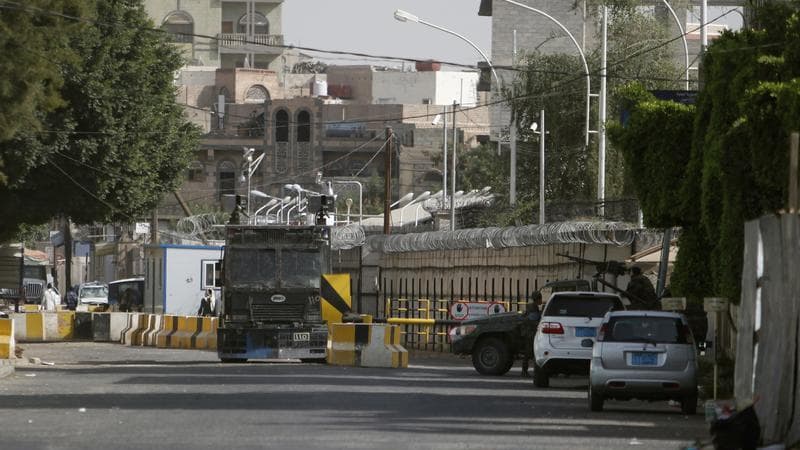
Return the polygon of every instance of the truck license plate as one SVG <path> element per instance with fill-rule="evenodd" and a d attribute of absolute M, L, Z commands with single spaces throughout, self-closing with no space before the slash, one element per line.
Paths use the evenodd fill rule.
<path fill-rule="evenodd" d="M 310 341 L 310 333 L 306 332 L 302 332 L 300 333 L 293 333 L 293 340 L 296 341 Z"/>

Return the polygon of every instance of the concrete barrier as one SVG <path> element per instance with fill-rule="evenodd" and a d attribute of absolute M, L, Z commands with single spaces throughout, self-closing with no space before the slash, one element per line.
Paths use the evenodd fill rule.
<path fill-rule="evenodd" d="M 74 312 L 74 328 L 73 339 L 78 340 L 93 340 L 92 325 L 91 326 L 92 319 L 92 313 L 86 312 Z"/>
<path fill-rule="evenodd" d="M 110 322 L 109 337 L 112 342 L 118 342 L 118 343 L 122 341 L 122 333 L 126 328 L 128 324 L 128 318 L 129 314 L 124 312 L 114 312 L 110 314 Z"/>
<path fill-rule="evenodd" d="M 177 330 L 172 336 L 172 343 L 171 348 L 188 349 L 192 349 L 192 339 L 198 331 L 198 324 L 202 325 L 202 317 L 192 316 L 179 316 Z"/>
<path fill-rule="evenodd" d="M 177 316 L 171 315 L 164 315 L 162 321 L 162 325 L 160 331 L 156 335 L 156 347 L 161 348 L 172 348 L 172 335 L 176 332 L 178 323 Z"/>
<path fill-rule="evenodd" d="M 192 337 L 192 348 L 199 349 L 216 349 L 216 329 L 217 319 L 213 317 L 201 317 L 199 331 Z"/>
<path fill-rule="evenodd" d="M 400 344 L 400 331 L 396 325 L 384 324 L 348 324 L 331 324 L 331 330 L 328 343 L 327 362 L 333 365 L 355 366 L 362 367 L 381 367 L 400 368 L 408 366 L 408 353 Z"/>
<path fill-rule="evenodd" d="M 12 359 L 16 358 L 15 353 L 15 333 L 14 320 L 11 318 L 2 318 L 0 321 L 0 359 Z"/>
<path fill-rule="evenodd" d="M 133 336 L 137 331 L 141 325 L 143 321 L 144 314 L 136 313 L 129 313 L 128 324 L 122 334 L 122 338 L 121 342 L 128 346 L 136 345 L 132 341 Z"/>
<path fill-rule="evenodd" d="M 163 315 L 154 315 L 154 320 L 151 321 L 150 325 L 143 335 L 142 340 L 142 345 L 147 346 L 156 346 L 156 338 L 157 334 L 161 329 L 163 322 Z"/>
<path fill-rule="evenodd" d="M 27 313 L 17 313 L 12 315 L 13 320 L 15 323 L 15 338 L 17 342 L 43 342 L 45 339 L 44 331 L 45 333 L 44 317 L 42 313 L 38 312 L 31 312 Z"/>
<path fill-rule="evenodd" d="M 110 313 L 92 313 L 92 331 L 93 341 L 98 342 L 106 342 L 111 341 L 110 332 Z"/>
<path fill-rule="evenodd" d="M 148 331 L 155 321 L 155 314 L 140 314 L 139 322 L 139 326 L 135 329 L 131 335 L 130 345 L 137 346 L 143 346 L 143 340 L 144 334 Z"/>
<path fill-rule="evenodd" d="M 43 317 L 44 333 L 44 339 L 49 342 L 68 341 L 74 339 L 74 312 L 66 310 L 63 311 L 42 313 Z"/>

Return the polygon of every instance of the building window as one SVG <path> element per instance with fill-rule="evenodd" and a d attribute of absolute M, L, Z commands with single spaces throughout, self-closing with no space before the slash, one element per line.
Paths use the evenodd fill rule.
<path fill-rule="evenodd" d="M 255 26 L 254 30 L 254 34 L 269 34 L 269 23 L 266 17 L 262 13 L 256 12 L 252 16 L 252 22 Z M 248 25 L 251 22 L 250 17 L 251 16 L 247 14 L 241 17 L 237 25 L 237 32 L 246 34 Z"/>
<path fill-rule="evenodd" d="M 311 133 L 310 116 L 309 111 L 300 111 L 297 116 L 297 142 L 310 142 Z"/>
<path fill-rule="evenodd" d="M 204 168 L 203 164 L 199 161 L 193 161 L 189 166 L 187 174 L 187 180 L 193 182 L 197 182 L 204 181 L 205 177 L 204 176 Z"/>
<path fill-rule="evenodd" d="M 225 161 L 220 164 L 218 174 L 218 190 L 219 198 L 222 199 L 226 194 L 231 195 L 235 195 L 236 191 L 236 168 L 234 164 L 228 161 Z"/>
<path fill-rule="evenodd" d="M 203 270 L 202 279 L 202 289 L 211 288 L 219 288 L 222 286 L 221 279 L 221 265 L 219 260 L 202 260 L 202 272 Z"/>
<path fill-rule="evenodd" d="M 192 17 L 184 11 L 173 11 L 167 15 L 162 24 L 161 28 L 169 34 L 169 41 L 176 43 L 192 43 L 193 41 L 194 25 Z"/>
<path fill-rule="evenodd" d="M 286 110 L 280 109 L 282 110 L 277 111 L 275 118 L 275 142 L 289 142 L 289 115 Z"/>
<path fill-rule="evenodd" d="M 246 93 L 245 98 L 245 103 L 263 103 L 270 98 L 269 94 L 267 90 L 264 86 L 260 85 L 254 85 L 249 88 Z"/>

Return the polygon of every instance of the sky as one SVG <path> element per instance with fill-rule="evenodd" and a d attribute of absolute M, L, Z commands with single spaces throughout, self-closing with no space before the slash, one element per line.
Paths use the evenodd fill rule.
<path fill-rule="evenodd" d="M 478 52 L 464 40 L 422 24 L 396 21 L 392 15 L 396 9 L 402 9 L 415 15 L 426 21 L 462 35 L 487 54 L 491 56 L 491 18 L 477 16 L 480 0 L 288 0 L 283 3 L 283 34 L 285 44 L 330 50 L 351 51 L 378 55 L 416 59 L 431 59 L 475 66 L 482 58 Z M 314 54 L 315 58 L 327 63 L 350 64 L 364 63 L 365 58 Z M 399 66 L 401 62 L 388 63 L 380 60 L 371 64 Z"/>

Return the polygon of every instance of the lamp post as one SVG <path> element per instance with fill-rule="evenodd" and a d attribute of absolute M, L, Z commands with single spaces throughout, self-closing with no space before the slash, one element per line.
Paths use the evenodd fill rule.
<path fill-rule="evenodd" d="M 434 24 L 424 20 L 413 14 L 403 10 L 397 9 L 394 13 L 394 18 L 401 22 L 413 22 L 428 26 L 456 37 L 462 40 L 468 44 L 480 54 L 489 67 L 495 82 L 496 86 L 500 87 L 500 80 L 491 61 L 484 51 L 482 51 L 479 47 L 466 37 L 458 33 L 443 27 Z M 447 198 L 447 121 L 447 107 L 445 104 L 443 111 L 444 118 L 443 163 L 443 201 L 446 202 Z M 434 119 L 434 125 L 438 124 L 438 120 Z M 455 112 L 453 118 L 455 124 Z M 455 166 L 451 169 L 455 172 Z M 499 150 L 499 142 L 498 144 L 498 152 Z"/>
<path fill-rule="evenodd" d="M 679 18 L 676 13 L 667 0 L 662 0 L 665 6 L 671 14 L 677 25 L 681 34 L 684 49 L 685 71 L 685 90 L 689 91 L 690 85 L 690 76 L 689 72 L 690 68 L 688 46 L 686 35 L 684 28 Z"/>
<path fill-rule="evenodd" d="M 566 33 L 573 43 L 578 51 L 583 65 L 586 79 L 586 83 L 585 128 L 585 145 L 588 147 L 590 130 L 590 103 L 591 91 L 590 74 L 584 51 L 571 32 L 560 22 L 552 16 L 541 10 L 518 2 L 513 0 L 499 0 L 528 10 L 545 17 L 553 22 L 558 26 Z"/>
<path fill-rule="evenodd" d="M 245 148 L 244 153 L 245 165 L 241 181 L 247 183 L 247 206 L 248 224 L 250 223 L 251 201 L 251 178 L 252 174 L 258 167 L 262 161 L 266 153 L 262 153 L 258 158 L 253 159 L 253 155 L 256 149 L 252 148 Z"/>

